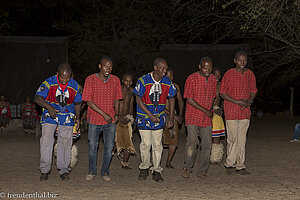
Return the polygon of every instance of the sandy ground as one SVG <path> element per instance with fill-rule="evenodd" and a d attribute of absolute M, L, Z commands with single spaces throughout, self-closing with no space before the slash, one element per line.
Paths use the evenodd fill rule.
<path fill-rule="evenodd" d="M 139 155 L 130 157 L 131 170 L 122 170 L 117 157 L 113 157 L 110 168 L 112 181 L 106 183 L 99 175 L 91 182 L 84 181 L 88 168 L 88 145 L 87 134 L 83 134 L 81 138 L 77 143 L 80 152 L 79 163 L 70 174 L 70 181 L 61 181 L 54 164 L 48 181 L 42 183 L 39 179 L 39 144 L 34 135 L 26 135 L 19 131 L 6 131 L 0 138 L 0 197 L 16 194 L 32 194 L 46 195 L 46 198 L 56 197 L 58 199 L 287 199 L 300 199 L 300 143 L 290 143 L 295 122 L 300 122 L 299 118 L 294 120 L 269 118 L 253 119 L 250 126 L 246 149 L 246 165 L 252 174 L 248 176 L 235 175 L 226 175 L 224 166 L 210 166 L 208 178 L 200 179 L 193 172 L 190 179 L 183 179 L 180 174 L 183 166 L 183 156 L 185 141 L 185 134 L 183 130 L 180 134 L 179 146 L 173 161 L 174 169 L 165 169 L 162 175 L 166 182 L 160 183 L 155 183 L 150 175 L 146 181 L 137 181 L 139 160 Z M 104 144 L 100 143 L 99 152 L 98 174 L 100 174 L 100 169 Z M 134 134 L 134 143 L 138 151 L 139 139 L 138 134 Z M 161 165 L 165 166 L 167 151 L 165 149 Z"/>

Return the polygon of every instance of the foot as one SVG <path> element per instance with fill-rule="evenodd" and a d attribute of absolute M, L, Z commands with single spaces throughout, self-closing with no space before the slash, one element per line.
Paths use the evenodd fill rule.
<path fill-rule="evenodd" d="M 86 177 L 86 181 L 92 181 L 95 177 L 96 176 L 92 174 L 88 174 Z"/>
<path fill-rule="evenodd" d="M 190 170 L 185 167 L 182 169 L 182 171 L 181 176 L 185 178 L 190 178 L 190 176 L 191 170 Z"/>
<path fill-rule="evenodd" d="M 149 176 L 149 170 L 147 169 L 142 169 L 141 168 L 140 173 L 138 177 L 138 180 L 142 181 L 147 179 L 147 176 Z"/>
<path fill-rule="evenodd" d="M 199 172 L 195 175 L 199 178 L 207 178 L 208 177 L 207 173 Z"/>
<path fill-rule="evenodd" d="M 174 165 L 173 167 L 170 163 L 167 163 L 165 167 L 169 169 L 174 169 Z"/>
<path fill-rule="evenodd" d="M 121 168 L 127 170 L 133 169 L 128 166 L 125 166 L 123 164 Z"/>
<path fill-rule="evenodd" d="M 48 173 L 41 173 L 40 177 L 40 181 L 47 181 L 48 179 Z"/>
<path fill-rule="evenodd" d="M 106 172 L 102 177 L 104 181 L 110 181 L 112 179 L 110 177 Z"/>
<path fill-rule="evenodd" d="M 236 171 L 237 170 L 233 167 L 224 167 L 226 168 L 226 172 L 229 176 L 230 175 Z"/>
<path fill-rule="evenodd" d="M 157 172 L 156 173 L 154 170 L 152 179 L 157 182 L 163 182 L 164 181 L 161 175 L 161 173 Z"/>
<path fill-rule="evenodd" d="M 60 178 L 63 180 L 61 181 L 66 181 L 70 179 L 69 176 L 69 174 L 67 173 L 63 173 L 65 174 L 60 175 Z"/>
<path fill-rule="evenodd" d="M 237 173 L 241 175 L 250 175 L 250 172 L 246 170 L 246 168 L 240 170 L 236 170 Z"/>
<path fill-rule="evenodd" d="M 294 142 L 299 142 L 299 140 L 297 139 L 293 139 L 289 141 L 293 143 Z"/>

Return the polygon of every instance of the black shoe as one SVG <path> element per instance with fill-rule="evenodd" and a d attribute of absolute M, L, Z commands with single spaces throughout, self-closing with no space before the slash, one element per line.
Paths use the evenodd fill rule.
<path fill-rule="evenodd" d="M 47 181 L 48 179 L 48 173 L 41 173 L 40 177 L 40 181 Z"/>
<path fill-rule="evenodd" d="M 133 169 L 131 167 L 122 165 L 122 167 L 120 168 L 127 170 Z"/>
<path fill-rule="evenodd" d="M 68 175 L 70 174 L 67 173 L 63 173 L 65 174 L 60 175 L 60 177 L 62 180 L 63 181 L 69 180 L 70 179 Z"/>
<path fill-rule="evenodd" d="M 149 176 L 149 172 L 148 169 L 142 169 L 141 168 L 140 173 L 138 177 L 138 181 L 139 179 L 141 181 L 146 180 L 147 176 Z"/>
<path fill-rule="evenodd" d="M 241 175 L 250 175 L 250 172 L 246 170 L 246 168 L 240 170 L 236 170 L 237 173 Z"/>
<path fill-rule="evenodd" d="M 163 182 L 164 181 L 160 173 L 159 172 L 155 172 L 154 170 L 152 179 L 156 181 L 157 182 Z"/>
<path fill-rule="evenodd" d="M 230 175 L 235 172 L 236 172 L 236 169 L 233 167 L 224 167 L 226 168 L 226 172 L 229 176 Z"/>

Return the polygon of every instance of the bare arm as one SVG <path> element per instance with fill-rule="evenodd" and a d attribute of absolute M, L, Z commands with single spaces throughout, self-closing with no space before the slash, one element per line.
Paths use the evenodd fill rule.
<path fill-rule="evenodd" d="M 80 122 L 80 117 L 81 107 L 81 103 L 79 104 L 75 104 L 74 107 L 75 105 L 75 110 L 76 118 L 75 119 L 77 122 L 76 126 L 76 130 L 80 129 L 79 128 Z"/>
<path fill-rule="evenodd" d="M 133 108 L 134 100 L 133 95 L 130 100 L 129 107 L 129 114 L 132 115 L 133 115 Z"/>
<path fill-rule="evenodd" d="M 114 118 L 113 123 L 117 123 L 119 119 L 119 107 L 120 103 L 119 105 L 119 99 L 115 99 L 114 102 L 115 115 Z"/>
<path fill-rule="evenodd" d="M 147 114 L 152 122 L 156 122 L 157 123 L 159 122 L 159 118 L 153 115 L 144 104 L 141 98 L 142 97 L 140 97 L 136 95 L 136 102 L 139 107 Z"/>
<path fill-rule="evenodd" d="M 174 98 L 169 98 L 170 110 L 170 118 L 168 122 L 167 123 L 168 128 L 169 128 L 173 127 L 174 115 L 175 102 L 175 98 L 173 97 Z"/>
<path fill-rule="evenodd" d="M 205 113 L 208 117 L 212 117 L 212 111 L 209 110 L 200 105 L 200 104 L 193 99 L 189 98 L 187 98 L 187 102 L 192 106 L 197 109 Z"/>
<path fill-rule="evenodd" d="M 46 109 L 47 109 L 52 119 L 53 117 L 53 119 L 56 118 L 57 115 L 55 114 L 59 111 L 57 110 L 45 101 L 43 97 L 39 96 L 36 96 L 35 99 L 34 99 L 37 104 Z"/>
<path fill-rule="evenodd" d="M 229 96 L 228 94 L 224 93 L 220 93 L 220 95 L 223 99 L 235 104 L 240 106 L 244 108 L 248 107 L 249 105 L 249 104 L 242 100 L 237 100 Z"/>
<path fill-rule="evenodd" d="M 111 123 L 112 122 L 112 118 L 102 110 L 92 101 L 87 101 L 87 105 L 96 112 L 104 117 L 104 118 L 107 123 Z"/>
<path fill-rule="evenodd" d="M 183 116 L 184 108 L 184 103 L 180 89 L 178 85 L 176 84 L 175 84 L 177 91 L 177 98 L 179 109 L 179 115 L 182 116 Z"/>

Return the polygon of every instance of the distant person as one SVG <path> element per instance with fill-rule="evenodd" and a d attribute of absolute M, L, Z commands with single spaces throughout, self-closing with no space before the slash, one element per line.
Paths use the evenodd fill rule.
<path fill-rule="evenodd" d="M 223 109 L 223 104 L 219 92 L 221 85 L 221 72 L 219 68 L 214 68 L 213 70 L 213 74 L 217 80 L 217 84 L 216 97 L 214 101 L 214 110 L 218 110 L 219 112 L 220 113 L 215 113 L 214 112 L 212 121 L 213 125 L 212 130 L 212 134 L 213 140 L 210 161 L 213 164 L 218 164 L 222 161 L 224 153 L 224 147 L 222 143 L 220 143 L 220 137 L 225 136 L 225 127 L 224 122 L 222 117 Z"/>
<path fill-rule="evenodd" d="M 99 72 L 91 75 L 86 78 L 83 93 L 83 101 L 86 101 L 88 106 L 87 120 L 89 123 L 88 129 L 89 151 L 88 158 L 89 156 L 89 170 L 85 180 L 90 181 L 94 179 L 97 173 L 97 156 L 99 141 L 99 135 L 103 130 L 103 140 L 104 144 L 103 161 L 101 172 L 102 179 L 106 181 L 111 181 L 109 170 L 109 166 L 111 161 L 115 137 L 116 125 L 119 118 L 119 102 L 123 97 L 119 78 L 111 74 L 113 67 L 113 63 L 111 58 L 105 56 L 100 59 L 99 68 Z"/>
<path fill-rule="evenodd" d="M 192 74 L 188 77 L 185 83 L 184 97 L 187 101 L 186 108 L 185 120 L 185 124 L 187 127 L 187 139 L 185 149 L 185 166 L 182 171 L 182 177 L 189 178 L 192 171 L 192 168 L 195 162 L 197 147 L 199 140 L 198 136 L 200 136 L 201 142 L 200 165 L 197 171 L 196 176 L 199 178 L 203 178 L 207 177 L 208 172 L 210 155 L 212 143 L 212 123 L 213 109 L 212 107 L 214 98 L 216 97 L 216 88 L 217 82 L 215 77 L 211 74 L 212 70 L 213 63 L 210 57 L 203 57 L 200 62 L 199 67 L 199 71 Z"/>
<path fill-rule="evenodd" d="M 175 83 L 173 82 L 174 86 L 175 86 L 177 91 L 176 98 L 178 103 L 179 113 L 176 112 L 176 108 L 174 111 L 174 126 L 170 129 L 166 126 L 165 125 L 163 136 L 163 146 L 168 148 L 169 150 L 167 159 L 165 167 L 169 169 L 173 169 L 174 167 L 171 163 L 172 160 L 174 156 L 176 149 L 178 145 L 178 135 L 179 131 L 178 124 L 182 124 L 183 120 L 184 102 L 182 98 L 182 94 L 181 94 L 179 86 Z M 167 119 L 168 120 L 170 116 L 170 106 L 169 101 L 167 98 L 165 111 Z M 172 69 L 168 69 L 166 75 L 172 82 L 174 78 L 174 72 Z"/>
<path fill-rule="evenodd" d="M 36 93 L 35 100 L 36 103 L 43 107 L 43 113 L 41 118 L 42 130 L 42 136 L 40 140 L 40 169 L 41 173 L 40 180 L 44 181 L 48 180 L 48 176 L 50 173 L 52 161 L 52 156 L 54 141 L 54 136 L 56 128 L 58 128 L 57 149 L 57 169 L 59 170 L 60 178 L 64 181 L 69 179 L 69 174 L 71 170 L 70 166 L 72 144 L 73 128 L 75 121 L 79 124 L 80 110 L 82 100 L 78 84 L 75 80 L 71 78 L 72 70 L 69 64 L 63 63 L 57 68 L 57 75 L 51 77 L 47 79 L 41 84 Z"/>
<path fill-rule="evenodd" d="M 245 161 L 245 148 L 247 131 L 249 126 L 251 113 L 250 106 L 253 102 L 257 91 L 255 75 L 251 70 L 246 68 L 247 62 L 247 54 L 243 51 L 237 51 L 234 58 L 235 68 L 230 69 L 225 73 L 221 84 L 220 95 L 224 100 L 224 110 L 226 123 L 227 135 L 227 157 L 225 162 L 225 166 L 227 174 L 231 174 L 235 171 L 241 175 L 246 175 L 250 172 L 246 170 Z"/>
<path fill-rule="evenodd" d="M 23 122 L 23 129 L 25 133 L 31 133 L 29 132 L 35 133 L 36 125 L 38 119 L 39 119 L 37 111 L 35 107 L 35 105 L 32 101 L 30 96 L 26 96 L 25 102 L 21 105 L 21 114 Z"/>
<path fill-rule="evenodd" d="M 6 96 L 3 94 L 1 94 L 0 97 L 0 134 L 2 134 L 4 129 L 9 123 L 11 119 L 10 105 L 6 100 Z"/>
<path fill-rule="evenodd" d="M 119 116 L 119 122 L 117 123 L 116 130 L 116 135 L 115 139 L 116 143 L 117 155 L 121 157 L 121 161 L 122 169 L 131 169 L 129 166 L 129 160 L 130 154 L 134 154 L 136 153 L 135 148 L 132 141 L 132 124 L 134 123 L 133 112 L 133 105 L 134 101 L 132 83 L 133 85 L 133 76 L 129 74 L 124 74 L 122 80 L 122 88 L 123 100 L 120 101 Z"/>
<path fill-rule="evenodd" d="M 294 136 L 292 140 L 289 141 L 291 142 L 299 142 L 300 128 L 300 123 L 297 123 L 295 126 L 294 132 Z"/>
<path fill-rule="evenodd" d="M 141 162 L 139 166 L 140 172 L 138 180 L 142 181 L 146 179 L 149 174 L 149 168 L 153 175 L 152 179 L 157 182 L 161 182 L 164 181 L 161 175 L 163 169 L 160 165 L 163 147 L 162 146 L 162 138 L 164 126 L 167 125 L 170 129 L 173 125 L 174 117 L 174 98 L 176 94 L 176 89 L 169 78 L 165 76 L 168 68 L 167 62 L 162 58 L 156 58 L 154 61 L 154 71 L 142 76 L 138 80 L 133 92 L 136 97 L 137 109 L 137 124 L 141 138 L 140 148 L 141 158 Z M 170 116 L 168 122 L 164 111 L 166 104 L 167 98 L 169 98 L 170 108 Z M 153 165 L 151 167 L 150 156 L 150 150 L 152 147 L 152 161 Z"/>

